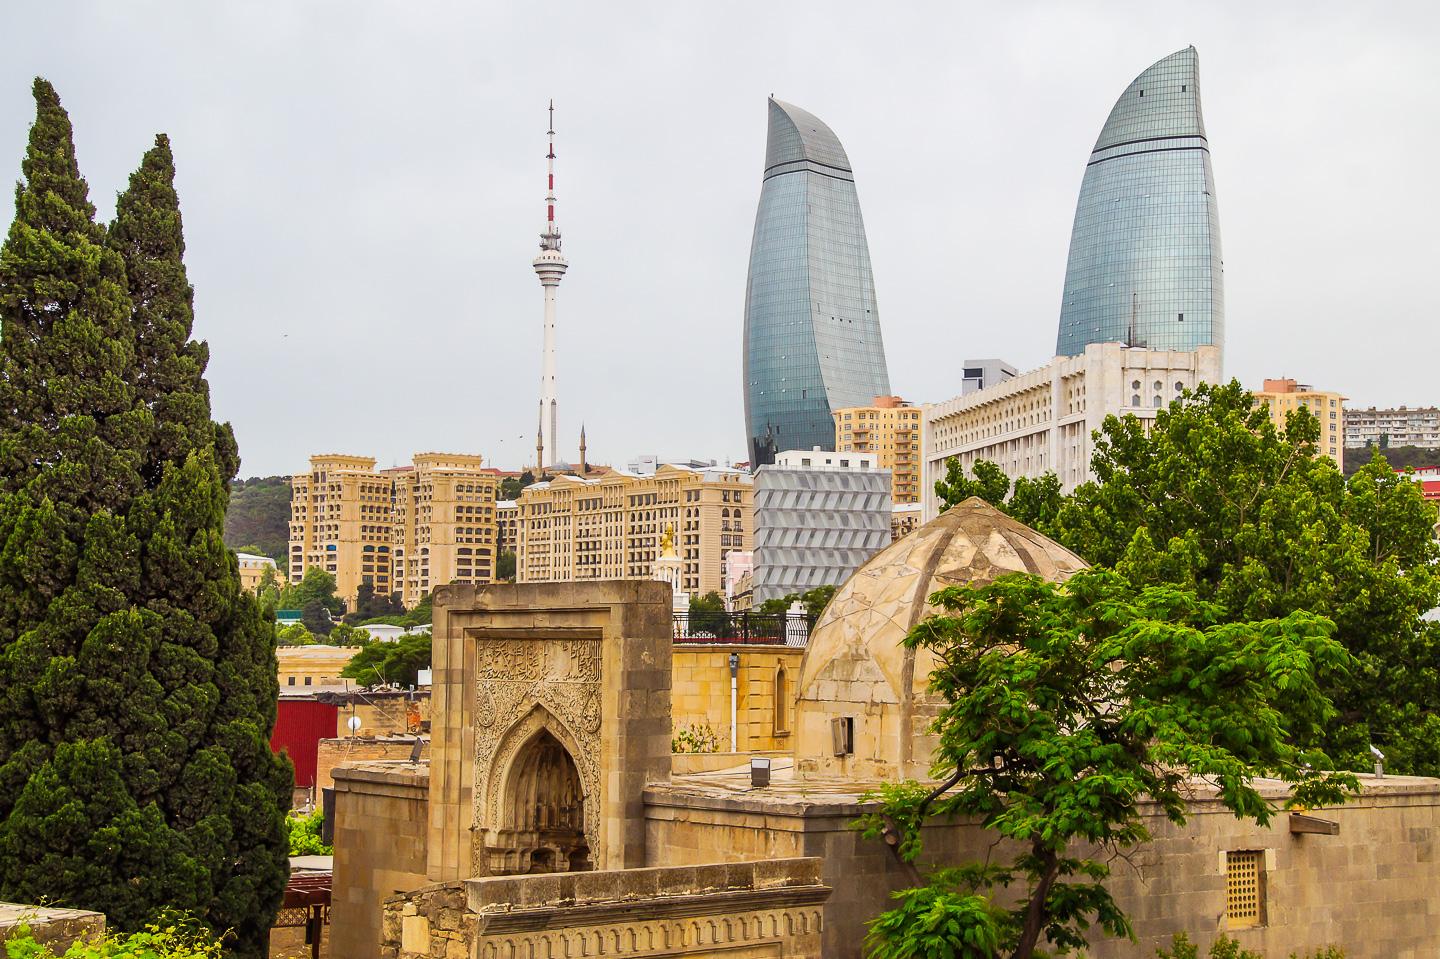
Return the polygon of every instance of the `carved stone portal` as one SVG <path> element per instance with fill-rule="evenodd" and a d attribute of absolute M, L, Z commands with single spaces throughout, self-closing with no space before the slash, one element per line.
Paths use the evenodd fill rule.
<path fill-rule="evenodd" d="M 590 850 L 599 848 L 598 834 L 600 775 L 600 671 L 598 639 L 480 640 L 476 676 L 476 746 L 475 873 L 482 876 L 591 868 Z"/>

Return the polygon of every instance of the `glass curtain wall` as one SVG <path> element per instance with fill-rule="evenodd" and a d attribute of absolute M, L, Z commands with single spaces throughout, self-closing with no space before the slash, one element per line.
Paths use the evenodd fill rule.
<path fill-rule="evenodd" d="M 874 397 L 890 393 L 867 241 L 851 168 L 841 143 L 827 126 L 808 112 L 772 98 L 769 102 L 769 125 L 765 171 L 753 237 L 745 302 L 744 383 L 747 440 L 751 469 L 774 461 L 775 454 L 788 449 L 834 448 L 832 408 L 869 404 Z"/>
<path fill-rule="evenodd" d="M 1202 345 L 1223 346 L 1223 275 L 1218 217 L 1210 154 L 1201 111 L 1197 53 L 1192 46 L 1158 61 L 1133 81 L 1112 110 L 1089 159 L 1079 195 L 1067 265 L 1056 353 L 1078 356 L 1089 343 L 1120 342 L 1152 349 L 1191 351 Z"/>

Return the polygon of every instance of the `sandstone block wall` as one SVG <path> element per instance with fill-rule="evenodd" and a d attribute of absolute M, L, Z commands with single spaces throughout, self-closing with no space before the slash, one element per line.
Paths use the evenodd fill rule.
<path fill-rule="evenodd" d="M 677 731 L 691 725 L 708 725 L 718 735 L 720 751 L 730 751 L 731 685 L 729 657 L 732 652 L 738 655 L 736 702 L 736 752 L 788 750 L 795 720 L 796 691 L 803 648 L 781 646 L 676 644 L 672 653 L 672 720 Z M 786 703 L 777 727 L 776 702 L 776 676 L 783 669 Z"/>
<path fill-rule="evenodd" d="M 426 884 L 427 794 L 430 773 L 426 765 L 372 762 L 335 767 L 335 850 L 330 935 L 331 954 L 346 959 L 374 959 L 379 953 L 382 902 L 395 895 Z"/>
<path fill-rule="evenodd" d="M 1440 835 L 1440 781 L 1402 777 L 1364 778 L 1366 793 L 1346 806 L 1309 813 L 1339 824 L 1339 835 L 1291 834 L 1288 813 L 1279 813 L 1268 828 L 1238 820 L 1215 801 L 1196 801 L 1186 826 L 1174 826 L 1154 809 L 1148 819 L 1154 840 L 1112 866 L 1111 891 L 1134 924 L 1138 943 L 1091 935 L 1091 959 L 1125 959 L 1150 955 L 1179 931 L 1205 946 L 1226 931 L 1245 947 L 1274 957 L 1339 945 L 1350 959 L 1429 959 L 1440 954 L 1440 874 L 1436 856 Z M 781 790 L 756 790 L 738 798 L 698 792 L 679 784 L 647 790 L 647 844 L 652 864 L 728 862 L 771 856 L 810 856 L 824 862 L 823 881 L 833 889 L 825 908 L 824 948 L 827 959 L 859 959 L 866 921 L 889 907 L 888 893 L 905 885 L 905 875 L 882 842 L 865 839 L 849 826 L 863 809 L 857 802 L 838 796 L 827 799 L 818 786 L 808 798 Z M 1266 850 L 1265 921 L 1255 928 L 1229 929 L 1225 915 L 1225 851 Z M 955 823 L 926 830 L 927 859 L 948 863 L 980 860 L 990 851 L 994 836 L 973 823 Z"/>
<path fill-rule="evenodd" d="M 407 761 L 413 750 L 415 735 L 379 738 L 348 737 L 321 740 L 318 745 L 316 775 L 317 789 L 333 788 L 332 770 L 341 764 L 374 761 Z M 428 736 L 422 740 L 421 762 L 429 761 Z"/>
<path fill-rule="evenodd" d="M 99 912 L 0 902 L 0 953 L 5 953 L 4 944 L 24 927 L 37 942 L 48 947 L 56 955 L 63 954 L 75 941 L 96 939 L 104 935 L 106 928 L 106 917 Z"/>
<path fill-rule="evenodd" d="M 821 881 L 821 864 L 815 859 L 787 859 L 720 865 L 489 878 L 428 886 L 384 903 L 382 959 L 507 959 L 514 956 L 724 956 L 728 959 L 775 957 L 820 959 L 823 919 L 822 906 L 830 891 Z"/>

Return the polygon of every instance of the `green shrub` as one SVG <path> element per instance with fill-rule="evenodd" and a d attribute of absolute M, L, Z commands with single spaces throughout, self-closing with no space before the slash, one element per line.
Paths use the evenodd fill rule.
<path fill-rule="evenodd" d="M 148 924 L 143 931 L 132 933 L 112 933 L 92 941 L 76 941 L 59 958 L 50 947 L 36 941 L 28 927 L 22 924 L 14 936 L 3 943 L 5 959 L 220 959 L 222 952 L 221 940 L 198 922 L 183 916 L 164 916 L 156 923 Z"/>
<path fill-rule="evenodd" d="M 676 731 L 672 738 L 672 753 L 714 753 L 719 751 L 719 736 L 708 723 L 688 725 Z"/>
<path fill-rule="evenodd" d="M 1238 941 L 1223 934 L 1211 946 L 1208 952 L 1208 959 L 1265 959 L 1263 955 L 1241 948 Z M 1157 959 L 1198 959 L 1199 955 L 1198 947 L 1190 941 L 1186 933 L 1178 933 L 1172 938 L 1171 949 L 1157 948 L 1156 953 Z M 1346 959 L 1343 950 L 1332 946 L 1302 955 L 1292 952 L 1288 959 Z"/>
<path fill-rule="evenodd" d="M 287 820 L 289 831 L 289 855 L 294 856 L 318 855 L 322 856 L 333 855 L 333 846 L 324 844 L 321 838 L 321 830 L 323 822 L 323 811 L 318 809 L 307 816 L 290 816 Z"/>

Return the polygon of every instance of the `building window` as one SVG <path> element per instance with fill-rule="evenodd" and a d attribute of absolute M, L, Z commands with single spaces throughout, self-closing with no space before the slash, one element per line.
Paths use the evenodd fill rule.
<path fill-rule="evenodd" d="M 312 685 L 312 677 L 306 676 L 304 679 L 304 686 L 308 686 Z"/>
<path fill-rule="evenodd" d="M 1264 924 L 1264 850 L 1232 850 L 1225 853 L 1226 873 L 1226 921 L 1228 929 L 1247 928 Z"/>
<path fill-rule="evenodd" d="M 292 686 L 296 685 L 296 677 L 292 675 L 292 676 L 288 677 L 288 685 Z"/>
<path fill-rule="evenodd" d="M 843 756 L 853 754 L 854 750 L 854 717 L 833 717 L 831 721 L 833 748 L 834 756 Z"/>
<path fill-rule="evenodd" d="M 774 680 L 774 731 L 776 735 L 787 734 L 789 730 L 788 697 L 788 680 L 786 670 L 783 665 L 776 669 Z"/>

